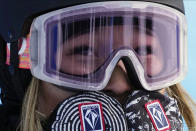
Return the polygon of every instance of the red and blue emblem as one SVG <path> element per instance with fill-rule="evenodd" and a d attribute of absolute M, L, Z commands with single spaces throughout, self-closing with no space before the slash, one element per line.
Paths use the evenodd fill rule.
<path fill-rule="evenodd" d="M 79 104 L 80 119 L 82 128 L 82 131 L 105 131 L 104 119 L 103 118 L 102 104 L 100 102 L 96 102 L 94 103 L 85 103 Z"/>
<path fill-rule="evenodd" d="M 165 131 L 171 128 L 169 121 L 167 118 L 167 117 L 164 111 L 162 106 L 161 105 L 159 100 L 155 100 L 149 103 L 145 104 L 145 107 L 147 111 L 149 116 L 151 119 L 156 130 L 157 131 Z"/>

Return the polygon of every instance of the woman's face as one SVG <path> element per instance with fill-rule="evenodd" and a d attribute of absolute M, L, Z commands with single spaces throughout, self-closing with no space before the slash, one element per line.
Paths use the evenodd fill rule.
<path fill-rule="evenodd" d="M 62 60 L 59 65 L 61 72 L 70 74 L 79 75 L 88 74 L 93 72 L 102 65 L 110 54 L 112 52 L 116 49 L 118 49 L 123 45 L 124 47 L 128 47 L 133 51 L 134 51 L 145 71 L 149 76 L 157 75 L 163 68 L 163 58 L 162 51 L 158 37 L 154 34 L 148 32 L 140 33 L 136 29 L 133 36 L 129 31 L 126 26 L 113 26 L 113 38 L 109 40 L 111 32 L 111 27 L 103 27 L 98 30 L 94 32 L 93 40 L 88 38 L 93 34 L 87 34 L 89 33 L 79 35 L 72 38 L 67 41 L 60 50 L 62 54 L 60 56 Z M 104 93 L 105 92 L 114 97 L 122 103 L 123 103 L 124 97 L 127 97 L 126 93 L 132 90 L 133 88 L 128 78 L 127 71 L 121 59 L 116 66 L 107 85 L 104 89 Z M 42 84 L 45 88 L 40 90 L 47 95 L 44 96 L 51 96 L 49 97 L 45 97 L 45 101 L 50 101 L 47 103 L 54 103 L 50 105 L 52 106 L 46 105 L 49 106 L 47 110 L 54 108 L 59 102 L 70 96 L 74 94 L 75 92 L 63 90 L 63 89 L 54 88 L 54 85 L 50 85 L 46 84 Z M 111 44 L 107 44 L 112 41 L 113 43 L 111 48 Z"/>
<path fill-rule="evenodd" d="M 162 71 L 163 65 L 163 60 L 162 51 L 158 37 L 154 34 L 147 30 L 148 31 L 141 30 L 140 33 L 137 29 L 133 29 L 134 33 L 131 33 L 128 29 L 131 27 L 119 25 L 117 26 L 100 27 L 92 33 L 87 33 L 75 36 L 69 39 L 64 43 L 62 48 L 60 48 L 61 56 L 62 57 L 59 66 L 61 72 L 74 75 L 83 75 L 93 73 L 103 65 L 111 54 L 116 50 L 123 48 L 127 48 L 131 49 L 139 60 L 144 69 L 148 76 L 152 76 L 156 75 Z"/>

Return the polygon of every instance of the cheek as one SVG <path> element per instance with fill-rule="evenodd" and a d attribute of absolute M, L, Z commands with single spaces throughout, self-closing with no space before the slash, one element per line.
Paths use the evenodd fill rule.
<path fill-rule="evenodd" d="M 158 74 L 162 71 L 164 63 L 163 65 L 163 59 L 162 57 L 158 57 L 154 55 L 150 56 L 146 58 L 145 59 L 144 61 L 144 57 L 142 63 L 142 64 L 145 71 L 148 75 L 153 76 Z"/>
<path fill-rule="evenodd" d="M 102 65 L 103 65 L 104 61 L 104 59 L 100 58 L 96 58 L 89 56 L 90 57 L 86 56 L 77 55 L 75 56 L 71 56 L 63 55 L 62 61 L 61 61 L 59 69 L 65 73 L 67 73 L 77 75 L 81 75 L 93 73 L 95 71 Z"/>
<path fill-rule="evenodd" d="M 157 57 L 153 57 L 150 61 L 147 62 L 147 74 L 151 75 L 152 76 L 159 74 L 162 70 L 163 68 L 163 61 Z"/>
<path fill-rule="evenodd" d="M 73 57 L 66 57 L 62 58 L 67 60 L 62 60 L 62 61 L 59 68 L 60 68 L 61 71 L 65 73 L 77 75 L 89 74 L 90 73 L 93 71 L 93 67 L 89 65 L 91 65 L 91 64 L 83 62 L 81 62 L 81 60 L 77 58 Z"/>

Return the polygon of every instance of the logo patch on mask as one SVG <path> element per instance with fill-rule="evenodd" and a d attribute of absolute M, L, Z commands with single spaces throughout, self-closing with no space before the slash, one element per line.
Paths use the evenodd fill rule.
<path fill-rule="evenodd" d="M 104 119 L 103 118 L 102 104 L 100 102 L 96 102 L 94 103 L 85 103 L 79 104 L 80 119 L 81 123 L 82 131 L 105 131 Z"/>
<path fill-rule="evenodd" d="M 156 100 L 154 101 L 153 101 L 149 103 L 145 104 L 145 107 L 148 113 L 148 114 L 152 121 L 154 126 L 157 131 L 164 131 L 170 129 L 170 124 L 164 111 L 162 105 L 161 107 L 160 101 Z"/>

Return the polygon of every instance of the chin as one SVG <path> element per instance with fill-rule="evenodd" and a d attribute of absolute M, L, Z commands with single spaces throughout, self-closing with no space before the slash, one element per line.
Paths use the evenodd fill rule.
<path fill-rule="evenodd" d="M 127 90 L 122 92 L 123 91 L 119 92 L 115 92 L 110 90 L 103 90 L 102 92 L 111 97 L 117 100 L 119 103 L 123 105 L 126 101 L 128 97 L 128 96 L 131 92 L 131 90 Z"/>

